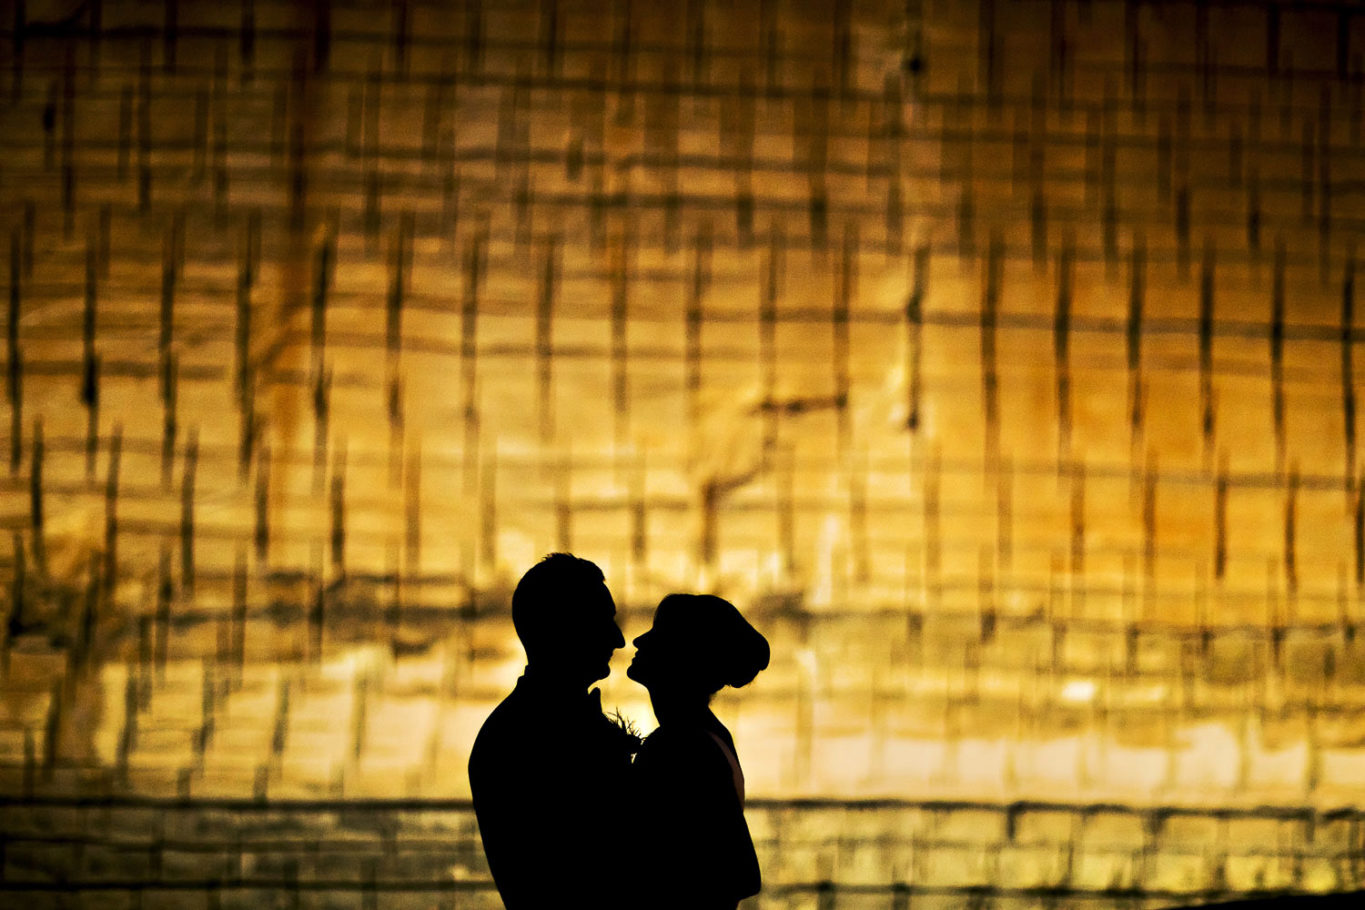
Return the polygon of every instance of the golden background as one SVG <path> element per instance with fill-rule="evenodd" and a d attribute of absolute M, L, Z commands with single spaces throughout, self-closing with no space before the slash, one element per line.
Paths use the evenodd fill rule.
<path fill-rule="evenodd" d="M 1361 888 L 1365 770 L 1365 510 L 1357 442 L 1355 246 L 1365 226 L 1361 133 L 1365 6 L 1082 0 L 356 2 L 4 0 L 0 11 L 0 275 L 7 290 L 0 565 L 6 621 L 0 659 L 0 895 L 55 906 L 497 907 L 469 810 L 465 763 L 475 730 L 522 669 L 507 602 L 518 575 L 546 551 L 568 549 L 604 567 L 629 640 L 667 591 L 711 590 L 733 600 L 774 643 L 774 665 L 750 687 L 717 699 L 743 759 L 766 886 L 755 907 L 1154 907 L 1266 891 Z M 652 728 L 644 693 L 624 679 L 624 648 L 604 701 Z"/>

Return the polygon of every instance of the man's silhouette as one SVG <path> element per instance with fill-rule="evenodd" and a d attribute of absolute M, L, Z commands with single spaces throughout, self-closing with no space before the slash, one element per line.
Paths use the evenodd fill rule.
<path fill-rule="evenodd" d="M 617 856 L 616 842 L 622 793 L 630 765 L 630 738 L 601 713 L 600 690 L 586 691 L 589 684 L 608 676 L 611 654 L 626 643 L 615 619 L 615 606 L 600 569 L 590 561 L 555 552 L 530 569 L 519 582 L 512 597 L 513 624 L 527 654 L 527 666 L 517 685 L 484 722 L 473 746 L 469 766 L 473 802 L 492 876 L 508 910 L 578 906 L 607 908 L 623 900 L 610 865 Z"/>

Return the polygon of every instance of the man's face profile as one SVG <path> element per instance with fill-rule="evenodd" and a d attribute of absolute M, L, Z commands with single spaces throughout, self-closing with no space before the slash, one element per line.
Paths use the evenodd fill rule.
<path fill-rule="evenodd" d="M 615 619 L 615 604 L 605 584 L 599 582 L 566 592 L 563 601 L 553 610 L 555 620 L 546 631 L 542 651 L 548 662 L 556 665 L 566 674 L 586 685 L 609 676 L 611 659 L 615 650 L 624 646 L 624 637 Z"/>
<path fill-rule="evenodd" d="M 599 584 L 582 592 L 582 600 L 569 611 L 577 618 L 571 629 L 570 639 L 577 638 L 572 645 L 573 651 L 582 655 L 583 672 L 589 683 L 606 678 L 610 671 L 610 661 L 615 650 L 624 646 L 624 637 L 615 619 L 616 611 L 613 599 L 604 584 Z"/>

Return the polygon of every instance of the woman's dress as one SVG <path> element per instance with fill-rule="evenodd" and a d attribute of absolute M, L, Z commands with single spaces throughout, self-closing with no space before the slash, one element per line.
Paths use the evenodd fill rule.
<path fill-rule="evenodd" d="M 729 731 L 708 711 L 694 722 L 675 721 L 660 726 L 642 745 L 632 767 L 633 786 L 631 812 L 635 815 L 631 829 L 635 832 L 633 862 L 641 906 L 681 910 L 733 910 L 742 899 L 760 891 L 761 876 L 752 840 L 743 813 L 744 786 L 742 773 Z"/>

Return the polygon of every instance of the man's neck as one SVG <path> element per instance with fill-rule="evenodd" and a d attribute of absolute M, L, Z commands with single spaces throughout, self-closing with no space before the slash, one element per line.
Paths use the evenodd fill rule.
<path fill-rule="evenodd" d="M 567 698 L 578 698 L 585 697 L 590 681 L 584 681 L 581 676 L 566 672 L 559 668 L 542 664 L 528 664 L 523 673 L 522 679 L 538 691 L 552 693 Z"/>

